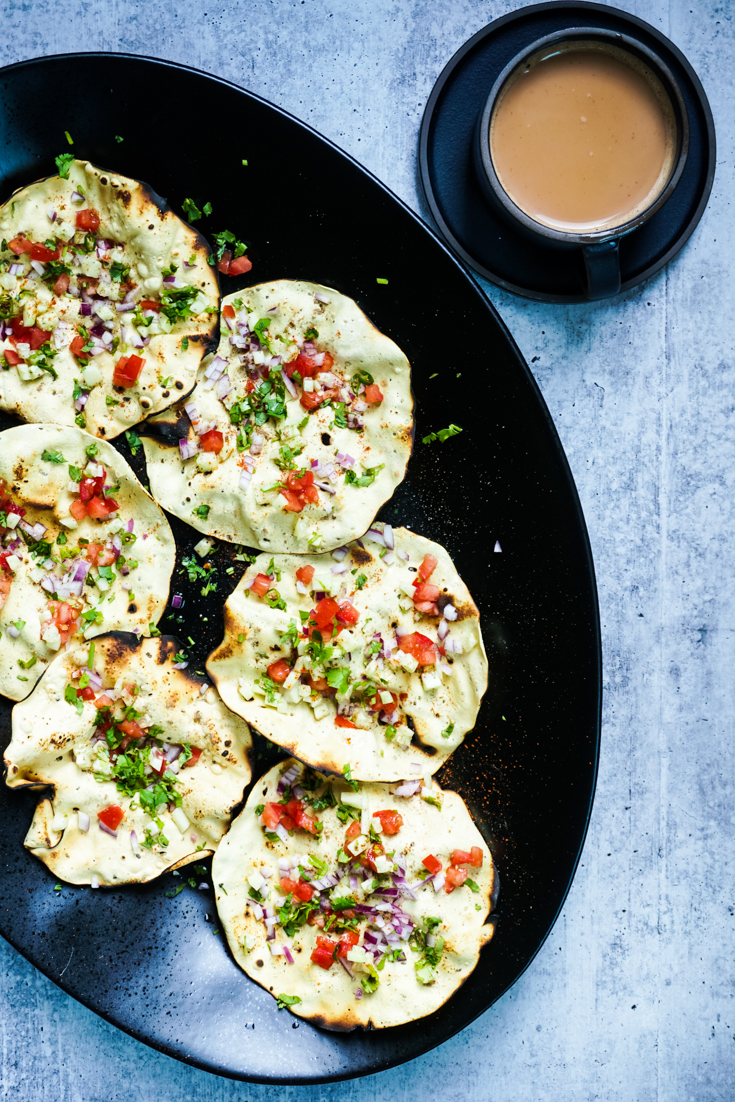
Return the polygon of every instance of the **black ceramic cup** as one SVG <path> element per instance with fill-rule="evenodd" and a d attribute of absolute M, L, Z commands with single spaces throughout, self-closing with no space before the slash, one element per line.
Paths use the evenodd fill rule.
<path fill-rule="evenodd" d="M 663 206 L 675 190 L 683 171 L 689 147 L 689 125 L 683 97 L 677 81 L 662 59 L 649 48 L 628 35 L 598 28 L 576 27 L 562 30 L 536 40 L 513 57 L 496 79 L 477 121 L 473 145 L 473 156 L 475 171 L 485 197 L 504 218 L 541 243 L 568 250 L 578 250 L 586 272 L 585 294 L 589 300 L 598 300 L 613 296 L 620 291 L 621 279 L 618 247 L 620 238 L 635 231 Z M 543 223 L 533 218 L 516 204 L 501 183 L 491 153 L 491 129 L 494 113 L 507 86 L 527 72 L 538 62 L 566 49 L 582 49 L 586 47 L 610 53 L 630 63 L 632 67 L 657 82 L 669 100 L 674 122 L 674 148 L 668 162 L 668 177 L 661 181 L 662 187 L 643 210 L 639 209 L 624 223 L 583 232 L 573 232 Z"/>

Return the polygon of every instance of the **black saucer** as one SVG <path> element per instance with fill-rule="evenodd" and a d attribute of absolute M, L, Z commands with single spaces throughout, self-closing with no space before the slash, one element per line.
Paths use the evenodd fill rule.
<path fill-rule="evenodd" d="M 494 21 L 466 42 L 445 67 L 430 96 L 423 116 L 419 146 L 420 176 L 427 202 L 440 233 L 463 262 L 489 281 L 519 295 L 536 300 L 571 303 L 588 301 L 583 292 L 584 272 L 580 256 L 536 244 L 498 218 L 481 194 L 472 166 L 472 140 L 475 121 L 498 74 L 517 52 L 539 37 L 567 27 L 584 25 L 618 30 L 633 35 L 659 53 L 680 83 L 690 125 L 690 147 L 684 173 L 672 197 L 645 225 L 620 241 L 621 291 L 632 288 L 659 270 L 682 248 L 701 218 L 711 191 L 715 167 L 715 133 L 711 110 L 701 83 L 688 61 L 673 43 L 647 23 L 627 13 L 601 4 L 563 0 L 526 7 Z"/>

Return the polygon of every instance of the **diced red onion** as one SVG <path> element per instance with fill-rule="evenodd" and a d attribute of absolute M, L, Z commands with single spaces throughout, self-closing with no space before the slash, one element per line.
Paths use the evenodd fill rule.
<path fill-rule="evenodd" d="M 106 833 L 112 837 L 117 839 L 117 831 L 113 830 L 103 823 L 101 819 L 98 820 L 99 829 Z"/>
<path fill-rule="evenodd" d="M 449 626 L 445 619 L 442 619 L 439 624 L 437 630 L 437 635 L 440 640 L 444 640 L 449 633 Z"/>
<path fill-rule="evenodd" d="M 337 492 L 335 488 L 331 486 L 328 482 L 315 480 L 314 485 L 323 491 L 333 495 Z"/>
<path fill-rule="evenodd" d="M 132 533 L 134 529 L 134 519 L 132 518 L 130 519 L 129 519 L 126 525 L 126 530 L 130 533 Z"/>
<path fill-rule="evenodd" d="M 304 798 L 305 793 L 305 789 L 299 784 L 295 784 L 292 789 L 292 792 L 296 799 L 300 800 Z"/>
<path fill-rule="evenodd" d="M 383 558 L 384 564 L 390 566 L 394 564 L 396 560 L 393 552 L 389 551 Z"/>
<path fill-rule="evenodd" d="M 99 877 L 95 874 L 92 875 L 90 886 L 93 889 L 99 889 L 100 885 Z"/>
<path fill-rule="evenodd" d="M 341 464 L 339 465 L 353 467 L 356 460 L 347 453 L 337 452 L 336 459 Z"/>
<path fill-rule="evenodd" d="M 294 963 L 294 959 L 290 950 L 288 946 L 284 944 L 283 949 L 283 954 L 287 960 L 288 964 L 293 965 Z"/>
<path fill-rule="evenodd" d="M 305 584 L 299 580 L 297 580 L 296 585 L 297 592 L 303 595 L 305 595 L 309 592 Z"/>
<path fill-rule="evenodd" d="M 251 480 L 252 476 L 251 472 L 245 468 L 242 468 L 238 482 L 238 488 L 243 490 L 247 489 Z"/>
<path fill-rule="evenodd" d="M 88 832 L 90 825 L 90 819 L 89 815 L 84 812 L 80 810 L 77 812 L 78 820 L 78 825 L 80 830 L 84 832 Z"/>
<path fill-rule="evenodd" d="M 188 460 L 197 454 L 199 450 L 199 446 L 198 441 L 194 440 L 190 442 L 186 439 L 180 439 L 179 444 L 180 452 L 182 460 Z"/>
<path fill-rule="evenodd" d="M 336 575 L 340 575 L 348 571 L 348 563 L 337 563 L 331 566 L 331 572 Z"/>
<path fill-rule="evenodd" d="M 293 764 L 286 770 L 280 778 L 277 785 L 277 791 L 279 795 L 296 780 L 295 779 L 302 773 L 302 767 L 298 764 Z"/>
<path fill-rule="evenodd" d="M 44 264 L 39 261 L 35 260 L 31 260 L 31 265 L 34 270 L 42 277 L 45 273 L 45 268 Z"/>
<path fill-rule="evenodd" d="M 174 664 L 173 668 L 178 670 L 182 670 L 187 668 L 189 664 L 188 661 L 183 661 Z"/>
<path fill-rule="evenodd" d="M 440 870 L 433 879 L 434 892 L 438 893 L 445 885 L 446 877 L 444 871 Z"/>
<path fill-rule="evenodd" d="M 89 683 L 94 689 L 98 690 L 102 688 L 102 679 L 100 675 L 93 670 L 88 669 L 87 672 Z"/>
<path fill-rule="evenodd" d="M 315 292 L 314 297 L 315 301 L 326 304 L 329 304 L 331 301 L 331 299 L 319 292 Z"/>
<path fill-rule="evenodd" d="M 284 844 L 288 844 L 289 840 L 289 834 L 280 822 L 275 826 L 275 832 L 279 838 Z"/>
<path fill-rule="evenodd" d="M 397 796 L 409 797 L 414 795 L 418 791 L 421 786 L 421 779 L 417 780 L 405 781 L 392 793 Z"/>
<path fill-rule="evenodd" d="M 369 538 L 382 545 L 385 546 L 385 541 L 382 532 L 374 528 L 369 529 L 364 538 Z"/>
<path fill-rule="evenodd" d="M 135 303 L 131 302 L 119 302 L 114 305 L 116 305 L 116 309 L 118 313 L 124 313 L 135 309 Z"/>
<path fill-rule="evenodd" d="M 232 385 L 228 375 L 224 375 L 217 381 L 216 390 L 217 395 L 220 400 L 225 398 L 232 390 Z"/>
<path fill-rule="evenodd" d="M 76 582 L 84 580 L 90 568 L 90 564 L 85 560 L 78 560 L 73 573 L 72 580 Z"/>
<path fill-rule="evenodd" d="M 20 632 L 12 623 L 6 629 L 7 633 L 11 638 L 16 639 L 20 636 Z"/>
<path fill-rule="evenodd" d="M 383 529 L 383 536 L 386 547 L 390 550 L 394 550 L 394 540 L 393 529 L 391 525 L 386 523 Z"/>
<path fill-rule="evenodd" d="M 336 560 L 337 562 L 341 562 L 346 556 L 348 552 L 347 547 L 343 547 L 338 548 L 332 552 L 332 558 Z"/>
<path fill-rule="evenodd" d="M 366 411 L 368 407 L 366 402 L 360 400 L 356 400 L 352 405 L 352 411 L 355 413 L 362 413 Z"/>
<path fill-rule="evenodd" d="M 140 847 L 138 841 L 137 834 L 135 830 L 130 830 L 130 838 L 131 848 L 133 852 L 136 857 L 141 857 L 141 852 Z"/>
<path fill-rule="evenodd" d="M 16 276 L 22 274 L 24 270 L 23 265 L 19 263 L 14 263 L 10 265 L 9 274 Z"/>
<path fill-rule="evenodd" d="M 298 397 L 298 393 L 295 385 L 282 367 L 280 373 L 281 374 L 284 384 L 289 393 L 294 399 Z"/>
<path fill-rule="evenodd" d="M 444 607 L 443 614 L 444 618 L 448 621 L 456 621 L 458 617 L 457 609 L 452 605 L 450 604 Z"/>
<path fill-rule="evenodd" d="M 502 552 L 502 549 L 500 544 L 499 541 L 496 541 L 494 547 L 494 552 Z"/>
<path fill-rule="evenodd" d="M 173 607 L 178 609 L 184 607 L 184 600 L 183 595 L 179 593 L 175 593 L 173 597 L 172 602 Z"/>

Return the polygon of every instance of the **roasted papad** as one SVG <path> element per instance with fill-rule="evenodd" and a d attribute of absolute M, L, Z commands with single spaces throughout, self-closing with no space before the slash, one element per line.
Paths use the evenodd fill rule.
<path fill-rule="evenodd" d="M 350 1030 L 358 1026 L 381 1028 L 415 1020 L 434 1012 L 456 991 L 477 965 L 481 948 L 491 940 L 495 925 L 486 921 L 497 896 L 498 882 L 490 853 L 460 796 L 428 780 L 424 795 L 400 796 L 387 784 L 350 785 L 345 781 L 316 774 L 291 759 L 271 769 L 255 787 L 214 857 L 212 873 L 220 918 L 237 965 L 295 1014 L 329 1029 Z"/>
<path fill-rule="evenodd" d="M 273 551 L 301 553 L 334 548 L 361 535 L 403 478 L 412 446 L 413 410 L 408 359 L 391 339 L 378 331 L 352 300 L 329 288 L 306 282 L 282 280 L 253 287 L 223 299 L 221 341 L 215 358 L 203 362 L 194 393 L 145 427 L 158 435 L 144 440 L 151 492 L 165 508 L 208 535 Z"/>
<path fill-rule="evenodd" d="M 145 635 L 164 611 L 175 558 L 175 540 L 164 514 L 141 485 L 129 465 L 114 447 L 76 428 L 47 425 L 18 426 L 0 433 L 0 692 L 16 701 L 26 696 L 57 653 L 67 644 L 116 628 L 136 629 Z"/>
<path fill-rule="evenodd" d="M 24 844 L 59 878 L 75 884 L 111 885 L 152 880 L 163 872 L 212 853 L 229 825 L 232 808 L 240 801 L 251 774 L 248 757 L 251 739 L 247 725 L 224 706 L 213 687 L 174 663 L 179 641 L 169 636 L 139 639 L 129 632 L 112 632 L 57 656 L 30 697 L 12 709 L 12 740 L 4 756 L 9 787 L 53 785 L 54 793 L 40 801 Z"/>
<path fill-rule="evenodd" d="M 0 406 L 29 421 L 77 425 L 109 440 L 192 389 L 200 359 L 216 345 L 219 294 L 206 240 L 183 221 L 147 185 L 78 160 L 61 167 L 67 178 L 57 175 L 36 182 L 16 192 L 0 210 Z"/>
<path fill-rule="evenodd" d="M 225 639 L 207 660 L 207 668 L 226 704 L 263 734 L 315 768 L 339 774 L 347 762 L 356 780 L 395 780 L 416 773 L 434 773 L 474 726 L 489 675 L 477 608 L 443 547 L 405 529 L 381 525 L 371 529 L 364 539 L 330 554 L 301 556 L 260 554 L 225 604 Z"/>

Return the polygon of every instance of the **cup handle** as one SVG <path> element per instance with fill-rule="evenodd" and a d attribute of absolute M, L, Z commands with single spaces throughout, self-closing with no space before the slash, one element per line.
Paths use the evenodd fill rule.
<path fill-rule="evenodd" d="M 582 251 L 584 259 L 587 281 L 585 292 L 587 298 L 591 301 L 601 300 L 618 294 L 621 287 L 621 280 L 619 256 L 619 241 L 615 239 L 584 247 Z"/>

